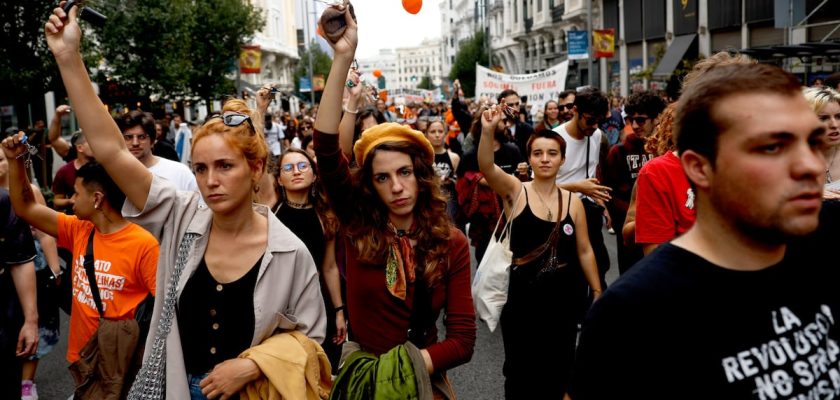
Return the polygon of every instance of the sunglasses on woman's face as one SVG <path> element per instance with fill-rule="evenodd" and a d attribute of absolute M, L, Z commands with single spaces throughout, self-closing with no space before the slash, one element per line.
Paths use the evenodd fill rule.
<path fill-rule="evenodd" d="M 292 174 L 295 168 L 300 172 L 305 172 L 309 169 L 310 165 L 307 161 L 301 161 L 296 163 L 286 163 L 281 165 L 281 172 L 288 174 Z"/>
<path fill-rule="evenodd" d="M 249 116 L 245 114 L 229 111 L 224 113 L 211 116 L 210 119 L 215 118 L 220 118 L 226 126 L 231 127 L 236 127 L 246 122 L 249 124 L 253 133 L 256 133 L 256 130 Z"/>

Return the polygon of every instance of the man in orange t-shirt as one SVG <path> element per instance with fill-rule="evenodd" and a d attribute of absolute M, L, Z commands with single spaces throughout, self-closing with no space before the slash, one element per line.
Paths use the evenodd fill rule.
<path fill-rule="evenodd" d="M 95 260 L 94 268 L 105 317 L 109 319 L 121 320 L 134 318 L 136 308 L 151 292 L 154 296 L 159 247 L 156 240 L 151 234 L 136 224 L 128 223 L 123 228 L 111 233 L 96 232 L 94 236 L 93 251 Z M 91 230 L 95 227 L 93 223 L 59 213 L 57 245 L 72 251 L 73 257 L 72 274 L 68 278 L 72 279 L 73 298 L 68 345 L 67 360 L 72 363 L 79 359 L 79 353 L 95 332 L 99 324 L 99 314 L 89 288 L 89 282 L 84 266 L 84 259 L 88 240 Z"/>
<path fill-rule="evenodd" d="M 87 275 L 84 268 L 84 259 L 90 233 L 95 229 L 93 248 L 95 274 L 105 318 L 113 320 L 133 319 L 137 307 L 150 293 L 154 296 L 159 248 L 157 241 L 150 233 L 123 218 L 120 212 L 125 196 L 108 175 L 103 167 L 94 161 L 87 163 L 78 170 L 74 184 L 73 209 L 75 216 L 68 216 L 35 202 L 23 165 L 23 160 L 16 157 L 27 149 L 20 142 L 23 138 L 23 132 L 3 141 L 3 150 L 9 160 L 10 194 L 13 208 L 19 217 L 34 227 L 56 238 L 58 246 L 72 250 L 73 260 L 69 275 L 60 279 L 72 279 L 73 294 L 68 345 L 67 359 L 71 364 L 80 358 L 79 353 L 91 338 L 99 325 L 99 314 L 92 296 Z"/>

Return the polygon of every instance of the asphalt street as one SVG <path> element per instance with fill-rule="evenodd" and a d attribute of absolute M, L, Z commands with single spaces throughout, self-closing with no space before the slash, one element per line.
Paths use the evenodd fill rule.
<path fill-rule="evenodd" d="M 476 345 L 471 362 L 449 371 L 449 376 L 460 399 L 482 399 L 491 400 L 504 398 L 502 367 L 504 359 L 501 332 L 497 327 L 496 332 L 490 332 L 484 323 L 479 322 Z M 40 362 L 35 380 L 40 400 L 66 399 L 72 394 L 73 382 L 67 368 L 68 364 L 65 358 L 67 345 L 68 317 L 61 311 L 62 320 L 61 327 L 62 336 L 57 347 Z M 618 278 L 618 271 L 616 257 L 615 235 L 608 234 L 605 228 L 603 232 L 611 261 L 611 268 L 607 274 L 607 282 L 611 283 Z M 473 258 L 473 274 L 477 264 Z M 441 336 L 443 331 L 441 326 Z"/>

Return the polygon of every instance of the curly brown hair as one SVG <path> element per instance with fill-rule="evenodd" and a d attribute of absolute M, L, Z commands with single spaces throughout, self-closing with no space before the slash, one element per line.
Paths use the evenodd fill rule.
<path fill-rule="evenodd" d="M 393 151 L 407 154 L 412 160 L 413 170 L 418 186 L 417 198 L 413 212 L 417 235 L 414 249 L 417 268 L 423 270 L 423 277 L 428 287 L 434 286 L 442 277 L 448 267 L 448 252 L 451 222 L 446 211 L 446 198 L 440 190 L 440 181 L 432 165 L 425 157 L 423 150 L 416 144 L 405 141 L 389 141 L 381 144 L 368 154 L 362 167 L 354 171 L 354 194 L 359 210 L 347 228 L 347 232 L 359 255 L 359 261 L 374 264 L 385 264 L 390 244 L 387 233 L 388 227 L 388 209 L 379 196 L 373 185 L 372 159 L 380 151 Z"/>
<path fill-rule="evenodd" d="M 645 143 L 645 151 L 656 156 L 662 155 L 670 151 L 676 150 L 676 146 L 673 137 L 673 132 L 674 114 L 677 103 L 671 103 L 663 110 L 659 117 L 659 122 L 654 131 Z"/>
<path fill-rule="evenodd" d="M 321 182 L 318 178 L 318 169 L 314 159 L 306 151 L 295 148 L 288 148 L 278 157 L 276 165 L 279 174 L 284 157 L 291 153 L 301 154 L 305 157 L 309 163 L 315 178 L 310 191 L 310 199 L 322 223 L 325 239 L 330 240 L 334 238 L 339 229 L 339 222 L 336 216 L 330 207 L 326 197 L 325 191 Z M 285 201 L 285 192 L 277 182 L 274 186 L 277 188 L 282 201 Z"/>

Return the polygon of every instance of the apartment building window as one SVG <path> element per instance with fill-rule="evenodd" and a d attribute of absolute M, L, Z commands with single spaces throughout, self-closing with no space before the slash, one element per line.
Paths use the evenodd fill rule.
<path fill-rule="evenodd" d="M 542 6 L 543 0 L 537 0 L 537 12 L 542 12 Z"/>
<path fill-rule="evenodd" d="M 513 0 L 513 15 L 514 23 L 518 22 L 518 0 Z"/>

